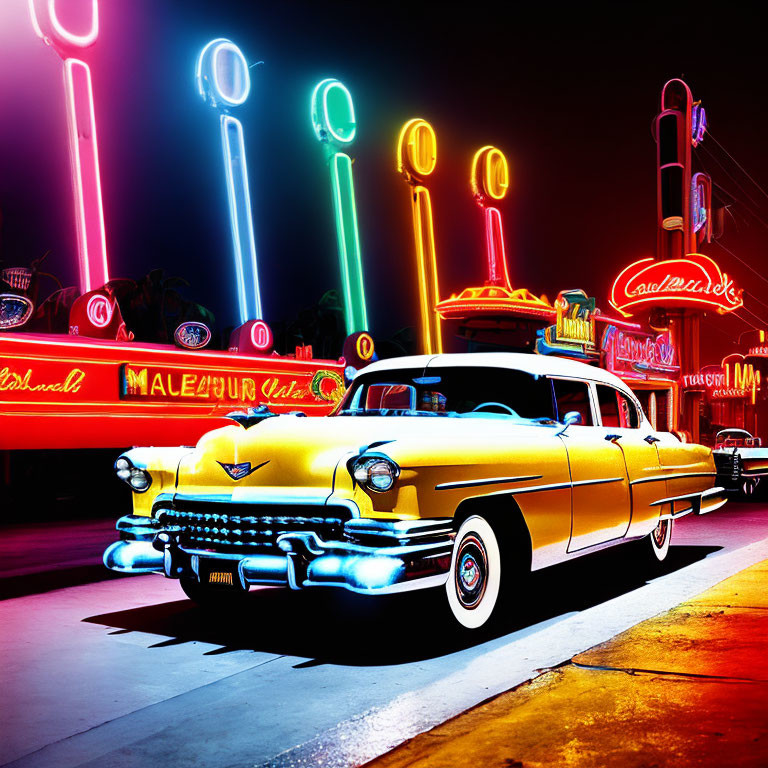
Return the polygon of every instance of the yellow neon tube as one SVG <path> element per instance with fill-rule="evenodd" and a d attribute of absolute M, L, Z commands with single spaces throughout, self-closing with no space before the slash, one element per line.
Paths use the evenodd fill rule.
<path fill-rule="evenodd" d="M 406 122 L 400 132 L 397 150 L 397 169 L 411 187 L 412 217 L 418 276 L 423 350 L 425 354 L 441 353 L 443 349 L 440 318 L 435 308 L 439 301 L 439 288 L 433 218 L 430 192 L 421 182 L 434 171 L 436 164 L 436 135 L 431 125 L 424 120 L 417 118 Z"/>

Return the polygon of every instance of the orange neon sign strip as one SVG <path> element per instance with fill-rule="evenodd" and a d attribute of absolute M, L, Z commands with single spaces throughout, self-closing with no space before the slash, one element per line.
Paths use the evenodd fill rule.
<path fill-rule="evenodd" d="M 399 134 L 397 150 L 397 170 L 412 188 L 411 203 L 419 289 L 423 351 L 427 354 L 442 353 L 442 335 L 439 315 L 436 310 L 439 299 L 439 290 L 433 217 L 430 193 L 423 183 L 436 167 L 437 155 L 436 135 L 431 125 L 423 119 L 415 118 L 405 123 Z"/>

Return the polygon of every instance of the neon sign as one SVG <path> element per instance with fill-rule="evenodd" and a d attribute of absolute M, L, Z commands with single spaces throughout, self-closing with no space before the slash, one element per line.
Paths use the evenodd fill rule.
<path fill-rule="evenodd" d="M 615 280 L 611 290 L 609 303 L 623 315 L 628 316 L 638 309 L 655 306 L 686 306 L 703 310 L 714 309 L 721 313 L 730 312 L 743 306 L 742 292 L 711 258 L 700 254 L 689 254 L 685 259 L 672 259 L 657 261 L 652 258 L 642 259 L 626 267 Z"/>
<path fill-rule="evenodd" d="M 188 321 L 180 324 L 176 329 L 174 333 L 174 340 L 177 345 L 185 349 L 200 349 L 205 347 L 210 341 L 212 336 L 210 328 L 204 323 L 196 321 Z"/>
<path fill-rule="evenodd" d="M 317 371 L 307 383 L 294 376 L 260 375 L 248 371 L 240 372 L 206 372 L 169 366 L 149 366 L 126 364 L 121 367 L 121 383 L 120 396 L 122 400 L 133 401 L 172 402 L 182 400 L 192 402 L 246 404 L 258 402 L 266 404 L 300 404 L 320 401 L 333 402 L 339 386 L 343 395 L 343 381 L 336 371 Z M 319 382 L 331 378 L 335 387 L 321 389 Z"/>
<path fill-rule="evenodd" d="M 711 179 L 707 174 L 697 173 L 692 176 L 691 187 L 691 212 L 693 232 L 700 233 L 699 240 L 711 240 Z"/>
<path fill-rule="evenodd" d="M 72 368 L 58 379 L 53 381 L 49 380 L 42 382 L 32 378 L 35 372 L 32 368 L 28 368 L 22 373 L 6 366 L 0 369 L 0 392 L 16 392 L 77 394 L 80 390 L 86 377 L 85 372 L 78 368 Z"/>
<path fill-rule="evenodd" d="M 694 147 L 698 146 L 702 141 L 707 128 L 707 122 L 706 113 L 700 102 L 697 102 L 691 106 L 691 142 Z"/>
<path fill-rule="evenodd" d="M 341 274 L 347 334 L 368 330 L 365 296 L 351 157 L 339 149 L 352 144 L 356 134 L 356 121 L 351 94 L 341 82 L 329 77 L 316 85 L 311 98 L 311 120 L 316 137 L 324 147 L 329 165 Z"/>
<path fill-rule="evenodd" d="M 427 121 L 416 118 L 405 123 L 399 135 L 397 151 L 397 168 L 411 188 L 412 219 L 416 252 L 422 329 L 423 353 L 430 354 L 442 352 L 440 317 L 435 308 L 439 301 L 438 278 L 433 219 L 430 192 L 422 183 L 434 171 L 436 164 L 436 136 L 433 128 Z"/>
<path fill-rule="evenodd" d="M 536 352 L 540 354 L 558 354 L 590 360 L 598 358 L 600 353 L 596 345 L 596 330 L 595 326 L 596 302 L 594 298 L 588 298 L 582 290 L 562 291 L 555 302 L 556 324 L 537 331 Z"/>
<path fill-rule="evenodd" d="M 723 399 L 749 399 L 755 405 L 757 392 L 760 388 L 761 378 L 759 372 L 754 370 L 753 365 L 744 363 L 744 356 L 737 354 L 726 356 L 722 362 L 721 366 L 706 366 L 698 373 L 683 376 L 682 382 L 684 389 L 692 391 L 705 391 L 710 399 L 718 400 Z"/>
<path fill-rule="evenodd" d="M 449 298 L 438 303 L 437 310 L 443 319 L 461 319 L 473 314 L 506 315 L 552 320 L 556 315 L 554 307 L 543 297 L 539 298 L 526 289 L 509 290 L 503 287 L 485 286 L 464 289 L 459 295 L 454 294 Z"/>
<path fill-rule="evenodd" d="M 627 378 L 646 379 L 655 374 L 668 378 L 676 379 L 680 372 L 677 349 L 670 339 L 668 331 L 654 336 L 638 332 L 631 332 L 609 325 L 604 332 L 602 346 L 605 356 L 605 367 L 614 374 Z"/>
<path fill-rule="evenodd" d="M 262 320 L 251 320 L 232 331 L 229 341 L 229 352 L 237 354 L 252 354 L 263 355 L 269 353 L 273 345 L 273 334 L 269 326 Z"/>
<path fill-rule="evenodd" d="M 242 123 L 228 113 L 231 108 L 242 105 L 249 95 L 251 83 L 248 64 L 241 50 L 229 40 L 220 37 L 208 43 L 199 54 L 196 67 L 196 81 L 199 94 L 209 104 L 220 112 L 220 124 L 235 267 L 240 324 L 263 317 L 258 275 L 256 248 Z"/>
<path fill-rule="evenodd" d="M 484 211 L 488 276 L 487 284 L 512 289 L 507 268 L 502 220 L 500 211 L 491 203 L 502 200 L 506 196 L 509 185 L 509 170 L 506 158 L 500 150 L 492 146 L 485 146 L 478 150 L 473 157 L 470 180 L 471 189 L 476 202 Z"/>
<path fill-rule="evenodd" d="M 94 44 L 99 32 L 98 1 L 92 0 L 87 31 L 83 34 L 74 34 L 58 17 L 56 0 L 28 0 L 32 24 L 36 34 L 55 50 L 64 61 L 64 76 L 68 131 L 75 203 L 75 213 L 79 260 L 79 287 L 82 294 L 105 285 L 109 280 L 98 149 L 91 74 L 88 64 L 70 55 Z"/>
<path fill-rule="evenodd" d="M 756 402 L 756 393 L 760 387 L 761 379 L 760 372 L 755 370 L 751 363 L 746 363 L 744 355 L 735 353 L 725 357 L 722 362 L 722 367 L 725 373 L 725 384 L 726 388 L 732 388 L 749 394 L 753 406 Z"/>

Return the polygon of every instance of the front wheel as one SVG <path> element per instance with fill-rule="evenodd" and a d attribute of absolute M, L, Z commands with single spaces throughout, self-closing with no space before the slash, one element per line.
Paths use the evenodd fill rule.
<path fill-rule="evenodd" d="M 456 536 L 449 576 L 446 586 L 448 604 L 454 619 L 463 627 L 469 629 L 476 629 L 486 624 L 491 617 L 498 603 L 501 580 L 501 558 L 499 546 L 494 530 L 486 520 L 479 516 L 472 516 L 463 522 Z"/>

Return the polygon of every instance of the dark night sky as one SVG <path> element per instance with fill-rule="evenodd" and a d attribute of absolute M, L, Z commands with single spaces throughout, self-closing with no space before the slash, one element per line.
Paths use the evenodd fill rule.
<path fill-rule="evenodd" d="M 483 223 L 468 190 L 469 165 L 475 148 L 491 142 L 506 152 L 512 169 L 512 193 L 503 208 L 512 283 L 552 297 L 561 288 L 583 287 L 607 311 L 607 292 L 616 273 L 630 261 L 653 253 L 655 242 L 655 147 L 649 130 L 665 80 L 682 75 L 706 107 L 712 134 L 757 180 L 768 185 L 768 160 L 763 143 L 768 112 L 763 32 L 755 4 L 525 4 L 271 3 L 201 0 L 102 0 L 100 40 L 87 56 L 93 67 L 108 242 L 113 275 L 138 277 L 157 265 L 192 281 L 188 295 L 213 309 L 221 326 L 234 322 L 231 254 L 216 116 L 194 91 L 193 70 L 197 52 L 211 37 L 231 37 L 254 63 L 252 97 L 237 113 L 245 125 L 266 320 L 288 320 L 337 282 L 338 271 L 326 168 L 309 122 L 309 95 L 317 80 L 338 76 L 353 92 L 359 133 L 352 150 L 371 324 L 376 335 L 387 335 L 417 320 L 408 190 L 394 170 L 395 141 L 402 122 L 415 115 L 430 120 L 438 133 L 438 168 L 432 182 L 443 296 L 483 282 Z M 66 283 L 75 283 L 75 247 L 60 60 L 33 35 L 24 0 L 0 0 L 0 205 L 4 218 L 0 256 L 8 264 L 24 264 L 51 248 L 49 267 Z M 768 197 L 747 181 L 712 141 L 706 141 L 702 159 L 715 180 L 737 198 L 722 243 L 762 274 L 768 261 L 765 237 L 768 219 Z M 768 321 L 768 284 L 714 243 L 707 251 L 748 290 L 747 308 Z M 708 317 L 704 362 L 713 362 L 748 325 L 736 318 Z"/>

